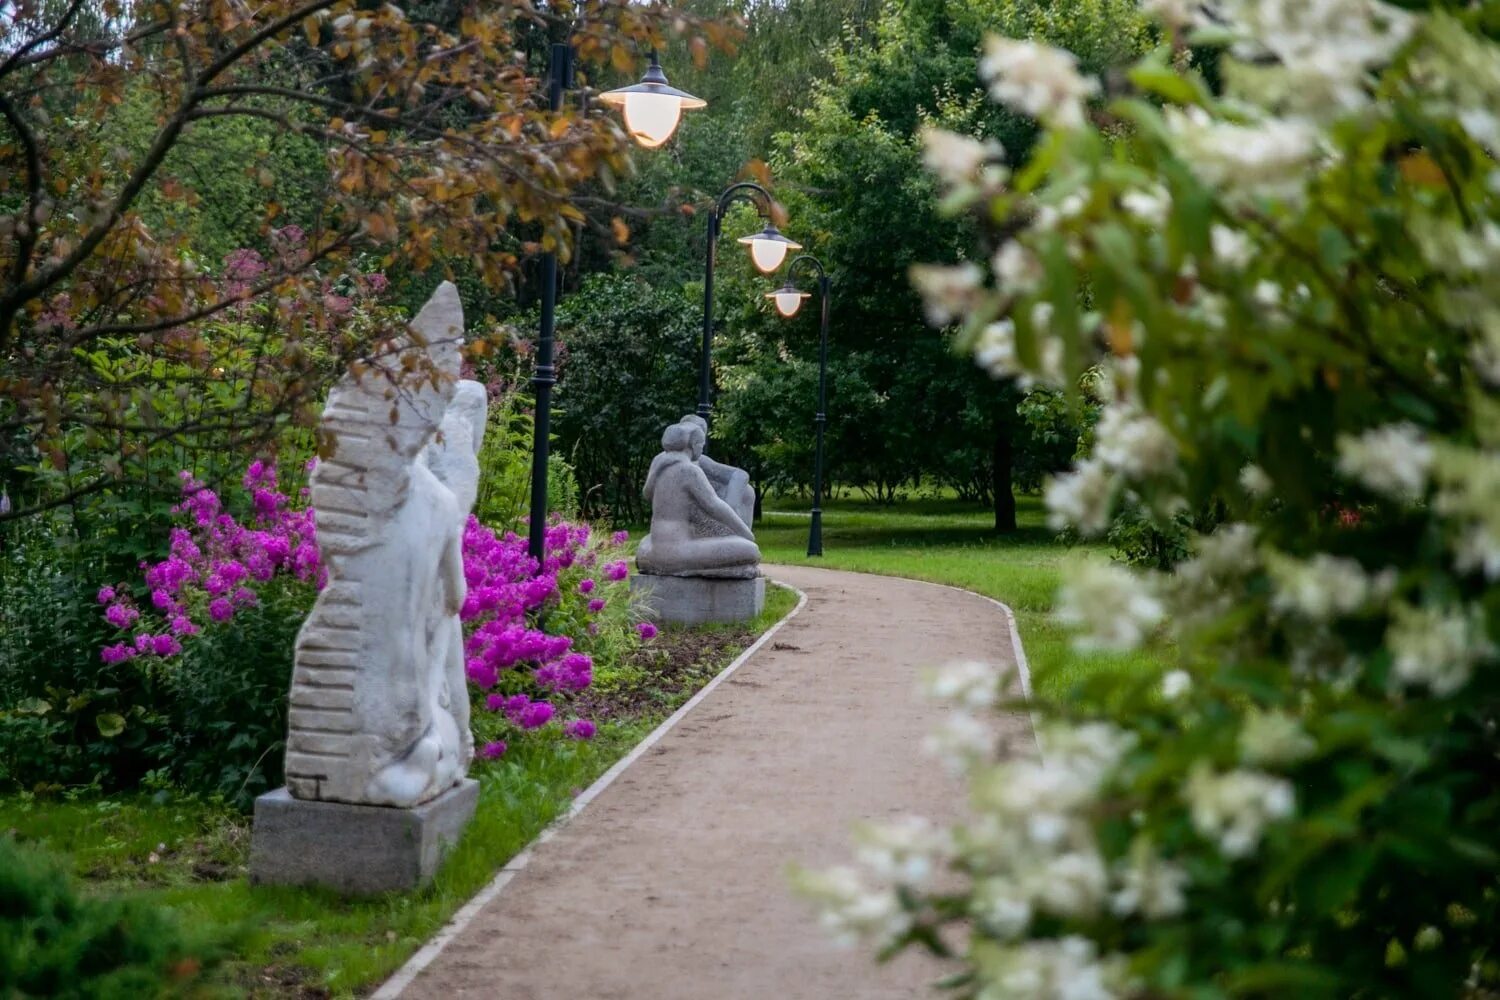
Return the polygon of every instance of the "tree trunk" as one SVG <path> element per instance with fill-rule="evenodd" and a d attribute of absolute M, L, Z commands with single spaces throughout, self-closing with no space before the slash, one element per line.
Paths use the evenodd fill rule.
<path fill-rule="evenodd" d="M 995 519 L 995 531 L 999 533 L 1010 533 L 1017 531 L 1017 514 L 1016 501 L 1013 490 L 1013 444 L 1012 427 L 1009 421 L 997 421 L 995 425 L 992 455 L 993 492 Z"/>

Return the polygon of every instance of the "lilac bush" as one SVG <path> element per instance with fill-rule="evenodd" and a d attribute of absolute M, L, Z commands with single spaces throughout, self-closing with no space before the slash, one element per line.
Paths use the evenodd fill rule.
<path fill-rule="evenodd" d="M 478 721 L 485 735 L 511 735 L 544 728 L 565 710 L 570 696 L 592 685 L 595 657 L 602 651 L 616 653 L 655 636 L 654 628 L 637 627 L 629 615 L 628 566 L 619 549 L 629 537 L 623 531 L 599 540 L 588 526 L 555 519 L 547 530 L 541 564 L 529 555 L 526 541 L 510 531 L 501 536 L 470 516 L 463 535 L 464 571 L 469 591 L 460 611 L 466 634 L 466 675 L 494 720 Z M 258 588 L 277 580 L 305 589 L 307 607 L 327 580 L 317 550 L 314 511 L 305 506 L 307 491 L 282 492 L 275 464 L 255 460 L 241 478 L 248 510 L 238 518 L 213 489 L 183 471 L 181 500 L 172 510 L 182 523 L 171 531 L 169 555 L 156 563 L 141 563 L 144 600 L 137 600 L 125 584 L 101 587 L 98 596 L 106 621 L 122 635 L 99 652 L 107 664 L 137 659 L 169 662 L 182 653 L 184 642 L 258 604 Z M 567 719 L 562 732 L 571 739 L 590 739 L 596 728 L 588 719 Z M 507 751 L 505 738 L 483 741 L 479 756 L 491 760 Z"/>

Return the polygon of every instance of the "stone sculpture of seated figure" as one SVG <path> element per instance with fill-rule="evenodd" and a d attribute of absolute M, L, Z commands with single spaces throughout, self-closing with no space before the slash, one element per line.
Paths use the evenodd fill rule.
<path fill-rule="evenodd" d="M 748 474 L 739 468 L 717 462 L 705 454 L 701 454 L 696 460 L 698 467 L 703 470 L 716 494 L 730 506 L 747 526 L 753 525 L 755 505 L 755 492 L 750 485 Z M 690 414 L 681 418 L 680 423 L 695 428 L 705 436 L 705 448 L 706 444 L 707 423 L 704 418 L 696 414 Z"/>
<path fill-rule="evenodd" d="M 643 493 L 652 508 L 651 531 L 641 542 L 636 555 L 641 573 L 660 576 L 698 576 L 728 578 L 755 578 L 759 573 L 760 552 L 751 531 L 739 514 L 718 495 L 697 463 L 705 438 L 703 431 L 690 423 L 678 423 L 667 428 L 662 437 L 662 451 L 652 462 Z"/>

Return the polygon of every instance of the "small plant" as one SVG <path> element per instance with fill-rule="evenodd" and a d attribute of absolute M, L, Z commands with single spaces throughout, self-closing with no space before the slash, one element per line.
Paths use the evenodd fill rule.
<path fill-rule="evenodd" d="M 218 962 L 222 943 L 196 939 L 162 909 L 145 901 L 83 896 L 53 859 L 0 837 L 0 995 L 8 997 L 52 997 L 61 1000 L 126 1000 L 130 998 L 193 995 L 205 970 Z"/>

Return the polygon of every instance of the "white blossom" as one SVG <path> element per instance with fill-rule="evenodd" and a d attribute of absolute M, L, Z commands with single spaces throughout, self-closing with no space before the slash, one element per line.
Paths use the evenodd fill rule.
<path fill-rule="evenodd" d="M 1494 501 L 1500 493 L 1500 453 L 1473 449 L 1447 444 L 1436 449 L 1432 473 L 1439 486 L 1432 501 L 1435 510 L 1455 525 L 1451 543 L 1456 567 L 1464 572 L 1482 571 L 1489 580 L 1500 579 L 1500 505 Z"/>
<path fill-rule="evenodd" d="M 1007 939 L 1018 937 L 1029 928 L 1033 913 L 1030 898 L 1013 879 L 995 876 L 981 880 L 975 886 L 971 906 L 971 913 L 986 924 L 997 936 Z"/>
<path fill-rule="evenodd" d="M 1118 482 L 1117 477 L 1098 459 L 1085 459 L 1077 464 L 1073 471 L 1049 479 L 1045 492 L 1045 502 L 1048 512 L 1048 524 L 1054 530 L 1075 529 L 1085 536 L 1101 535 L 1109 526 Z"/>
<path fill-rule="evenodd" d="M 975 661 L 956 661 L 930 673 L 925 679 L 925 692 L 929 697 L 952 704 L 962 709 L 977 710 L 993 707 L 999 700 L 1002 682 L 1007 673 L 987 662 Z"/>
<path fill-rule="evenodd" d="M 1358 436 L 1341 435 L 1338 440 L 1338 469 L 1341 474 L 1393 499 L 1410 502 L 1420 498 L 1425 492 L 1433 461 L 1433 448 L 1420 429 L 1409 423 L 1388 425 L 1367 431 Z"/>
<path fill-rule="evenodd" d="M 1453 694 L 1467 684 L 1476 665 L 1494 655 L 1495 649 L 1486 637 L 1483 616 L 1476 608 L 1452 611 L 1435 608 L 1416 608 L 1399 603 L 1393 610 L 1393 621 L 1386 633 L 1386 643 L 1392 655 L 1392 672 L 1396 681 L 1407 687 L 1425 686 L 1438 696 Z"/>
<path fill-rule="evenodd" d="M 1154 229 L 1165 228 L 1171 208 L 1171 197 L 1164 187 L 1156 186 L 1148 190 L 1131 190 L 1122 195 L 1120 201 L 1125 210 Z"/>
<path fill-rule="evenodd" d="M 1193 684 L 1191 677 L 1185 670 L 1177 669 L 1166 674 L 1162 679 L 1161 690 L 1163 697 L 1169 700 L 1177 700 L 1189 692 Z"/>
<path fill-rule="evenodd" d="M 1095 430 L 1095 445 L 1093 455 L 1107 467 L 1133 478 L 1161 475 L 1174 470 L 1177 459 L 1177 444 L 1160 421 L 1126 404 L 1116 404 L 1104 407 Z"/>
<path fill-rule="evenodd" d="M 1320 120 L 1362 108 L 1370 102 L 1371 72 L 1387 63 L 1412 32 L 1417 22 L 1411 15 L 1379 0 L 1217 0 L 1218 15 L 1240 33 L 1233 51 L 1238 58 L 1270 64 L 1255 78 L 1258 99 L 1266 103 L 1275 103 L 1311 119 Z"/>
<path fill-rule="evenodd" d="M 1012 109 L 1039 119 L 1053 127 L 1072 128 L 1084 125 L 1084 103 L 1100 90 L 1097 81 L 1079 74 L 1075 57 L 1070 52 L 1034 42 L 990 36 L 986 41 L 984 55 L 979 62 L 980 75 L 990 83 L 990 93 L 995 100 Z"/>
<path fill-rule="evenodd" d="M 983 272 L 973 261 L 951 266 L 939 265 L 915 265 L 910 269 L 913 283 L 923 298 L 928 321 L 935 326 L 945 326 L 966 316 L 977 305 L 982 288 Z"/>
<path fill-rule="evenodd" d="M 955 711 L 947 714 L 934 730 L 923 740 L 923 752 L 941 760 L 948 771 L 955 775 L 962 775 L 976 764 L 989 759 L 996 751 L 997 733 L 989 723 L 968 712 Z"/>
<path fill-rule="evenodd" d="M 1124 957 L 1113 955 L 1100 960 L 1094 943 L 1082 937 L 1070 936 L 1060 939 L 1042 939 L 1000 949 L 987 950 L 977 955 L 979 982 L 978 1000 L 1113 1000 L 1131 991 Z"/>
<path fill-rule="evenodd" d="M 1267 473 L 1259 466 L 1253 463 L 1247 463 L 1240 471 L 1238 479 L 1241 486 L 1247 494 L 1256 497 L 1263 497 L 1269 495 L 1274 485 Z"/>
<path fill-rule="evenodd" d="M 1271 765 L 1286 765 L 1296 763 L 1312 755 L 1317 750 L 1317 744 L 1292 717 L 1282 712 L 1253 709 L 1246 716 L 1239 737 L 1238 745 L 1241 759 L 1248 764 Z"/>
<path fill-rule="evenodd" d="M 1041 263 L 1031 250 L 1014 239 L 1005 242 L 993 257 L 992 266 L 1000 291 L 1008 295 L 1024 295 L 1034 291 L 1042 281 L 1044 273 Z"/>
<path fill-rule="evenodd" d="M 1075 638 L 1075 646 L 1081 649 L 1129 650 L 1137 647 L 1165 616 L 1165 609 L 1155 593 L 1150 579 L 1115 563 L 1090 559 L 1070 573 L 1058 593 L 1055 616 L 1062 624 L 1083 629 L 1083 634 Z"/>
<path fill-rule="evenodd" d="M 1283 298 L 1283 292 L 1281 286 L 1270 280 L 1259 280 L 1252 290 L 1252 297 L 1256 304 L 1268 311 L 1275 310 L 1281 305 Z"/>
<path fill-rule="evenodd" d="M 867 825 L 857 828 L 855 836 L 857 860 L 882 880 L 899 886 L 920 886 L 929 881 L 939 862 L 951 855 L 951 838 L 925 817 L 909 816 L 895 821 Z"/>
<path fill-rule="evenodd" d="M 1257 847 L 1268 824 L 1291 816 L 1295 808 L 1295 797 L 1291 784 L 1285 780 L 1258 771 L 1238 770 L 1217 774 L 1200 761 L 1190 773 L 1185 791 L 1195 829 L 1203 836 L 1215 841 L 1226 856 L 1233 858 L 1247 857 Z"/>
<path fill-rule="evenodd" d="M 986 325 L 974 346 L 975 361 L 994 378 L 1013 377 L 1021 373 L 1016 351 L 1016 334 L 1014 322 L 1007 318 Z"/>
<path fill-rule="evenodd" d="M 922 129 L 921 138 L 924 149 L 924 164 L 946 184 L 955 187 L 975 181 L 986 164 L 999 160 L 1004 154 L 1003 147 L 995 140 L 981 140 L 939 128 L 929 126 Z"/>
<path fill-rule="evenodd" d="M 1488 580 L 1500 579 L 1500 540 L 1484 524 L 1473 524 L 1461 535 L 1455 547 L 1455 566 L 1462 572 L 1482 572 Z"/>
<path fill-rule="evenodd" d="M 1272 118 L 1253 124 L 1239 124 L 1216 121 L 1197 108 L 1186 111 L 1168 107 L 1166 118 L 1180 154 L 1206 182 L 1227 192 L 1289 195 L 1299 192 L 1308 174 L 1308 168 L 1320 154 L 1320 135 L 1317 129 L 1305 122 Z"/>
<path fill-rule="evenodd" d="M 1302 561 L 1275 554 L 1267 554 L 1266 564 L 1275 588 L 1271 600 L 1271 610 L 1283 614 L 1297 614 L 1313 622 L 1326 622 L 1361 611 L 1370 604 L 1388 597 L 1395 584 L 1394 571 L 1388 569 L 1372 576 L 1366 573 L 1357 561 L 1319 552 L 1308 560 Z"/>
<path fill-rule="evenodd" d="M 1251 259 L 1253 247 L 1249 238 L 1244 232 L 1216 223 L 1210 230 L 1211 249 L 1215 259 L 1221 266 L 1238 271 L 1248 265 Z"/>
<path fill-rule="evenodd" d="M 1060 917 L 1087 918 L 1096 915 L 1105 904 L 1108 894 L 1108 875 L 1104 863 L 1096 849 L 1069 851 L 1049 858 L 1029 873 L 1033 886 L 1032 896 L 1039 911 Z"/>
<path fill-rule="evenodd" d="M 1119 917 L 1137 913 L 1149 920 L 1167 919 L 1181 914 L 1186 908 L 1185 890 L 1190 880 L 1185 869 L 1156 855 L 1147 841 L 1139 838 L 1132 846 L 1127 858 L 1117 864 L 1115 876 L 1118 887 L 1111 899 L 1110 908 Z"/>
<path fill-rule="evenodd" d="M 859 871 L 851 867 L 841 866 L 819 871 L 798 873 L 793 879 L 800 892 L 820 907 L 822 925 L 842 944 L 852 945 L 862 938 L 871 939 L 883 945 L 894 941 L 911 928 L 912 920 L 892 890 L 875 888 L 867 884 Z"/>

